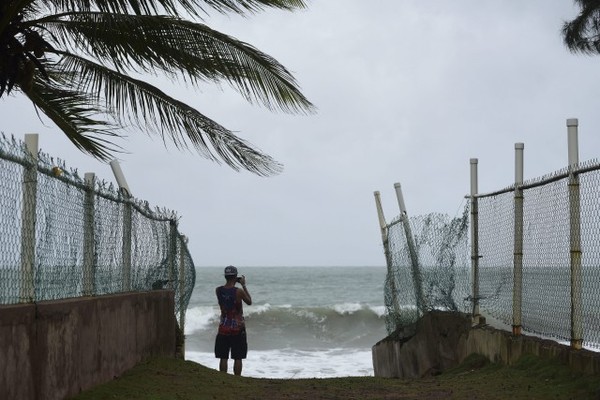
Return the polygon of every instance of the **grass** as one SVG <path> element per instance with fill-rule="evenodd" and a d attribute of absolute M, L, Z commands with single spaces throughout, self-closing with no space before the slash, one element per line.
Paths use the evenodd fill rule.
<path fill-rule="evenodd" d="M 263 379 L 240 377 L 224 374 L 193 362 L 174 359 L 160 358 L 142 363 L 115 380 L 80 394 L 75 400 L 124 399 L 133 400 L 236 399 L 298 400 L 343 399 L 347 400 L 394 399 L 529 399 L 583 399 L 600 400 L 600 377 L 575 374 L 565 366 L 556 362 L 541 360 L 532 356 L 525 356 L 515 365 L 509 367 L 491 363 L 481 356 L 472 355 L 460 366 L 435 377 L 415 380 L 405 380 L 370 377 L 357 377 L 322 379 Z"/>

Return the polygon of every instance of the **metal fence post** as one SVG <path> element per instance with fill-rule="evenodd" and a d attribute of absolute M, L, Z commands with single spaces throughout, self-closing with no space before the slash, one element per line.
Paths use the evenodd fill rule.
<path fill-rule="evenodd" d="M 94 235 L 95 193 L 95 173 L 85 173 L 84 178 L 87 187 L 85 193 L 83 215 L 84 224 L 83 263 L 83 296 L 91 296 L 95 294 L 95 239 Z"/>
<path fill-rule="evenodd" d="M 470 158 L 470 188 L 471 210 L 471 255 L 472 277 L 472 297 L 473 305 L 472 320 L 475 325 L 479 324 L 481 321 L 479 302 L 479 255 L 478 232 L 478 198 L 476 197 L 478 190 L 478 158 Z"/>
<path fill-rule="evenodd" d="M 22 303 L 35 301 L 34 275 L 35 251 L 35 235 L 36 215 L 37 193 L 37 175 L 38 153 L 38 134 L 26 134 L 25 137 L 26 150 L 28 154 L 26 158 L 30 162 L 24 167 L 23 180 L 22 205 L 23 203 L 21 234 L 21 282 L 19 298 Z"/>
<path fill-rule="evenodd" d="M 179 292 L 179 327 L 182 333 L 182 336 L 185 329 L 185 289 L 186 282 L 185 279 L 185 258 L 187 243 L 188 240 L 186 236 L 180 234 L 179 239 L 180 256 L 179 259 L 179 286 L 178 284 Z M 185 341 L 182 341 L 182 353 L 185 354 Z"/>
<path fill-rule="evenodd" d="M 121 193 L 125 199 L 123 206 L 123 227 L 122 260 L 122 291 L 127 292 L 131 290 L 131 254 L 132 232 L 132 214 L 131 193 L 129 187 L 117 159 L 114 159 L 109 163 L 119 186 Z"/>
<path fill-rule="evenodd" d="M 406 208 L 404 201 L 400 183 L 395 183 L 394 186 L 401 214 L 400 217 L 402 221 L 408 246 L 410 259 L 411 259 L 412 274 L 416 300 L 416 304 L 418 311 L 422 314 L 426 311 L 427 305 L 423 293 L 422 278 L 416 250 L 416 246 L 414 241 Z"/>
<path fill-rule="evenodd" d="M 522 186 L 524 173 L 524 160 L 523 155 L 524 147 L 524 143 L 515 143 L 515 179 L 514 202 L 514 237 L 513 276 L 513 320 L 512 329 L 513 335 L 520 336 L 522 329 L 522 278 L 523 274 L 522 270 L 523 266 L 523 209 L 524 203 Z"/>
<path fill-rule="evenodd" d="M 170 220 L 169 223 L 170 227 L 169 240 L 169 287 L 170 290 L 174 290 L 174 283 L 176 275 L 176 266 L 177 244 L 178 233 L 177 230 L 177 225 L 175 220 Z"/>
<path fill-rule="evenodd" d="M 123 279 L 122 290 L 125 292 L 131 291 L 131 270 L 132 266 L 131 263 L 132 255 L 131 257 L 132 234 L 132 205 L 128 196 L 127 195 L 125 203 L 123 203 L 123 232 L 122 255 L 122 269 Z"/>
<path fill-rule="evenodd" d="M 389 248 L 388 235 L 388 229 L 383 210 L 381 203 L 381 197 L 379 191 L 375 191 L 374 194 L 376 206 L 378 217 L 381 233 L 382 240 L 386 262 L 387 270 L 387 274 L 393 278 L 394 289 L 391 294 L 392 296 L 392 303 L 395 313 L 398 314 L 400 313 L 400 307 L 398 302 L 396 286 L 396 281 L 394 273 L 392 260 Z"/>
<path fill-rule="evenodd" d="M 570 227 L 570 258 L 571 288 L 571 347 L 575 349 L 581 349 L 583 340 L 582 317 L 582 301 L 581 284 L 582 280 L 580 226 L 580 192 L 578 170 L 579 159 L 578 152 L 578 119 L 567 119 L 568 139 L 568 151 L 569 173 L 568 185 L 569 193 Z"/>

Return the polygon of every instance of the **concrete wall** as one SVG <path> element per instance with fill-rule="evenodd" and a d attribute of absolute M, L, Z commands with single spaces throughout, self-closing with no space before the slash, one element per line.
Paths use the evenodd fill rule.
<path fill-rule="evenodd" d="M 372 349 L 373 362 L 375 376 L 399 378 L 415 378 L 432 375 L 459 364 L 472 353 L 482 354 L 492 361 L 509 365 L 514 364 L 523 354 L 532 354 L 544 359 L 556 359 L 576 371 L 588 374 L 600 374 L 600 354 L 586 350 L 575 350 L 554 341 L 526 336 L 513 336 L 511 332 L 501 331 L 487 325 L 472 327 L 470 317 L 466 314 L 438 312 L 427 313 L 413 326 L 406 327 L 403 331 L 398 332 L 379 342 Z"/>
<path fill-rule="evenodd" d="M 175 324 L 173 291 L 159 291 L 72 299 L 31 304 L 0 306 L 0 399 L 63 399 L 99 384 L 113 379 L 143 360 L 153 356 L 175 356 Z"/>

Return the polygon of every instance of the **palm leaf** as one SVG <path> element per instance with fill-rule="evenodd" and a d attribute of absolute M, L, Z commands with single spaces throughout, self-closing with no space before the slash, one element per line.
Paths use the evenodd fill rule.
<path fill-rule="evenodd" d="M 227 81 L 249 101 L 261 103 L 271 110 L 279 109 L 288 112 L 312 112 L 315 108 L 301 92 L 294 78 L 288 70 L 276 60 L 248 44 L 214 30 L 205 25 L 165 16 L 140 16 L 85 12 L 65 14 L 31 22 L 44 25 L 63 46 L 75 45 L 72 51 L 86 53 L 104 63 L 109 63 L 119 70 L 163 71 L 168 75 L 184 76 L 192 80 Z"/>
<path fill-rule="evenodd" d="M 4 4 L 0 5 L 0 32 L 3 32 L 17 17 L 17 15 L 31 9 L 36 0 L 3 0 Z"/>
<path fill-rule="evenodd" d="M 180 16 L 182 9 L 191 15 L 198 17 L 207 12 L 207 6 L 222 13 L 232 12 L 242 14 L 249 12 L 257 12 L 269 8 L 276 8 L 290 10 L 306 7 L 305 0 L 45 0 L 46 4 L 57 10 L 82 11 L 99 11 L 109 13 L 133 13 L 139 15 L 148 15 L 166 13 L 173 16 Z"/>
<path fill-rule="evenodd" d="M 573 52 L 580 52 L 586 54 L 596 54 L 600 53 L 600 1 L 596 0 L 577 0 L 576 2 L 581 8 L 580 14 L 573 20 L 564 24 L 563 29 L 563 35 L 566 46 Z"/>
<path fill-rule="evenodd" d="M 246 12 L 256 12 L 261 11 L 268 7 L 289 10 L 301 8 L 305 8 L 307 3 L 303 0 L 203 0 L 208 6 L 223 13 L 232 12 L 242 14 Z"/>
<path fill-rule="evenodd" d="M 200 112 L 145 82 L 128 76 L 133 72 L 158 72 L 185 82 L 228 82 L 249 101 L 261 103 L 270 109 L 292 112 L 311 112 L 315 108 L 302 94 L 293 76 L 276 60 L 244 42 L 210 29 L 207 25 L 180 20 L 180 16 L 185 12 L 197 17 L 211 9 L 221 12 L 249 13 L 268 8 L 292 9 L 305 7 L 305 0 L 5 0 L 0 7 L 0 42 L 11 41 L 11 46 L 0 45 L 0 97 L 13 87 L 25 93 L 39 110 L 46 114 L 80 150 L 106 161 L 120 148 L 111 142 L 120 130 L 132 126 L 172 142 L 179 148 L 193 147 L 207 159 L 224 162 L 236 170 L 245 169 L 260 175 L 271 175 L 281 171 L 281 165 Z"/>
<path fill-rule="evenodd" d="M 78 56 L 62 52 L 62 69 L 69 71 L 78 71 L 78 75 L 74 75 L 72 81 L 66 83 L 78 91 L 97 94 L 96 103 L 105 103 L 106 110 L 122 125 L 133 124 L 149 134 L 159 135 L 164 142 L 171 141 L 179 148 L 188 148 L 190 143 L 202 156 L 214 161 L 223 161 L 235 170 L 246 169 L 259 175 L 266 176 L 278 173 L 282 170 L 282 166 L 270 157 L 257 150 L 225 128 L 186 104 L 171 97 L 150 84 L 130 77 Z"/>
<path fill-rule="evenodd" d="M 87 93 L 64 89 L 64 82 L 57 73 L 52 73 L 51 79 L 41 79 L 39 75 L 34 79 L 32 88 L 26 94 L 37 108 L 45 114 L 61 129 L 72 143 L 79 149 L 103 161 L 108 161 L 111 157 L 111 153 L 118 150 L 110 140 L 102 138 L 102 136 L 113 137 L 119 136 L 112 130 L 112 125 L 104 120 L 94 119 L 93 116 L 103 113 L 102 109 L 91 106 L 95 102 Z"/>

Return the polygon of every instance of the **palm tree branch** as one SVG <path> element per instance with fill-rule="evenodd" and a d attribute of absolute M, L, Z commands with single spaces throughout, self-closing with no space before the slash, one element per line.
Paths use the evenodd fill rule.
<path fill-rule="evenodd" d="M 306 7 L 306 3 L 305 0 L 204 0 L 201 2 L 205 3 L 212 8 L 222 13 L 232 12 L 240 14 L 248 12 L 254 13 L 255 12 L 262 11 L 267 8 L 277 8 L 285 10 L 301 9 Z"/>
<path fill-rule="evenodd" d="M 119 70 L 152 71 L 159 69 L 171 76 L 182 76 L 191 80 L 217 81 L 226 80 L 250 102 L 259 102 L 271 110 L 277 109 L 288 112 L 314 112 L 314 106 L 301 92 L 292 74 L 275 59 L 250 45 L 214 30 L 205 25 L 166 16 L 147 16 L 121 15 L 86 12 L 65 14 L 36 21 L 53 33 L 53 37 L 65 46 L 75 42 L 74 52 L 81 51 L 105 63 L 109 63 Z"/>
<path fill-rule="evenodd" d="M 579 15 L 571 21 L 564 24 L 562 31 L 565 44 L 572 52 L 580 52 L 586 54 L 596 54 L 600 53 L 600 1 L 596 0 L 577 0 L 576 2 L 581 7 L 581 11 Z"/>
<path fill-rule="evenodd" d="M 17 17 L 17 15 L 26 11 L 31 8 L 32 4 L 37 0 L 3 0 L 7 3 L 1 6 L 0 21 L 0 32 L 3 32 Z"/>
<path fill-rule="evenodd" d="M 61 62 L 63 70 L 79 71 L 70 84 L 79 91 L 97 93 L 97 102 L 105 102 L 107 111 L 122 124 L 132 123 L 148 133 L 159 135 L 164 142 L 171 141 L 179 148 L 188 148 L 190 143 L 203 157 L 216 161 L 222 160 L 235 170 L 245 169 L 263 176 L 278 174 L 282 169 L 281 165 L 267 155 L 257 150 L 225 128 L 186 104 L 173 98 L 150 84 L 133 78 L 76 55 L 65 53 L 59 53 L 63 58 Z"/>
<path fill-rule="evenodd" d="M 46 3 L 56 9 L 76 11 L 99 11 L 109 13 L 133 13 L 139 15 L 146 15 L 164 13 L 174 16 L 180 16 L 183 9 L 195 18 L 208 13 L 207 8 L 211 8 L 221 13 L 233 12 L 239 14 L 253 13 L 270 8 L 276 8 L 286 10 L 306 8 L 306 0 L 45 0 Z"/>
<path fill-rule="evenodd" d="M 103 113 L 100 109 L 90 106 L 91 100 L 87 94 L 72 90 L 65 89 L 55 73 L 52 73 L 52 79 L 43 78 L 39 75 L 34 79 L 32 88 L 25 93 L 36 107 L 49 117 L 65 134 L 70 141 L 80 150 L 85 152 L 100 160 L 107 161 L 111 158 L 111 153 L 120 150 L 109 140 L 100 136 L 118 137 L 111 128 L 111 123 L 94 119 L 92 116 Z"/>

